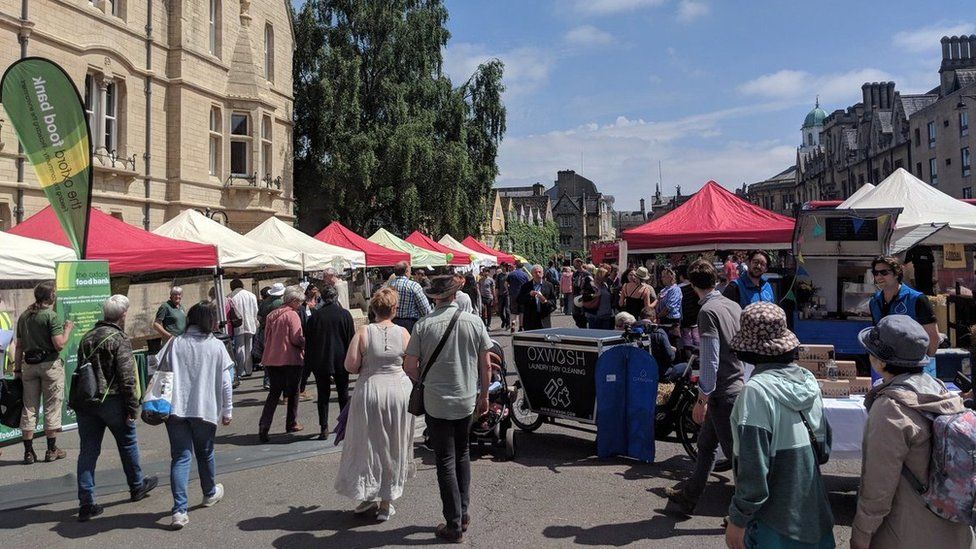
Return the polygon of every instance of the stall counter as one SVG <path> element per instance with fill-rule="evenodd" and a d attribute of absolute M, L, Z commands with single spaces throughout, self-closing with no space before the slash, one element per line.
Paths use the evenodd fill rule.
<path fill-rule="evenodd" d="M 832 319 L 801 319 L 794 317 L 794 330 L 799 340 L 805 344 L 827 344 L 834 345 L 835 351 L 838 355 L 858 355 L 866 353 L 856 337 L 861 330 L 873 326 L 870 319 L 852 319 L 848 320 Z"/>

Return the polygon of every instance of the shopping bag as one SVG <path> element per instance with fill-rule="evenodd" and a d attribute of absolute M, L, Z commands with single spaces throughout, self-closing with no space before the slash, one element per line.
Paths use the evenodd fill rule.
<path fill-rule="evenodd" d="M 141 417 L 144 422 L 150 425 L 159 425 L 167 420 L 172 410 L 173 372 L 169 371 L 157 371 L 152 377 L 143 397 Z"/>

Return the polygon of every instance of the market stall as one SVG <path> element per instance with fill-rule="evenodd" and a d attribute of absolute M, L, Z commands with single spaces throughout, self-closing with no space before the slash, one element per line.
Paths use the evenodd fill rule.
<path fill-rule="evenodd" d="M 9 233 L 0 231 L 0 284 L 19 283 L 32 283 L 37 281 L 53 279 L 55 275 L 55 261 L 68 261 L 76 259 L 75 253 L 72 249 L 46 241 L 19 236 Z"/>
<path fill-rule="evenodd" d="M 336 246 L 359 251 L 364 253 L 367 267 L 393 266 L 400 261 L 410 261 L 410 254 L 400 251 L 390 249 L 370 241 L 355 233 L 335 220 L 313 237 L 318 240 Z"/>
<path fill-rule="evenodd" d="M 462 240 L 461 244 L 470 249 L 495 257 L 499 263 L 505 263 L 514 264 L 516 260 L 515 256 L 502 251 L 491 248 L 471 236 L 469 236 Z"/>
<path fill-rule="evenodd" d="M 191 209 L 182 212 L 153 231 L 153 234 L 215 246 L 219 257 L 219 267 L 226 269 L 257 271 L 302 271 L 302 255 L 298 252 L 276 245 L 251 239 L 228 228 L 196 211 Z"/>
<path fill-rule="evenodd" d="M 304 271 L 321 271 L 330 267 L 338 270 L 362 268 L 366 265 L 365 255 L 362 251 L 343 248 L 326 243 L 304 233 L 293 226 L 275 217 L 271 217 L 244 235 L 253 240 L 266 243 L 273 243 L 278 246 L 301 253 Z"/>
<path fill-rule="evenodd" d="M 419 247 L 445 254 L 450 254 L 449 266 L 467 266 L 472 264 L 472 256 L 467 252 L 457 250 L 441 244 L 435 241 L 418 230 L 416 230 L 404 239 L 407 242 Z"/>
<path fill-rule="evenodd" d="M 410 255 L 410 264 L 414 267 L 424 267 L 429 268 L 446 266 L 450 264 L 453 254 L 442 253 L 426 249 L 415 245 L 397 237 L 385 229 L 380 228 L 367 239 L 372 242 L 393 250 L 401 251 Z"/>
<path fill-rule="evenodd" d="M 473 263 L 477 263 L 480 266 L 492 266 L 501 264 L 499 259 L 494 255 L 476 250 L 466 246 L 457 240 L 449 234 L 445 234 L 438 242 L 439 244 L 458 251 L 466 253 L 472 258 Z"/>

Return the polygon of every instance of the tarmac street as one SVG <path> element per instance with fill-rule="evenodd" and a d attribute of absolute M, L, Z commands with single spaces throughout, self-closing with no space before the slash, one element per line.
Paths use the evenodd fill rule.
<path fill-rule="evenodd" d="M 395 503 L 396 515 L 386 524 L 358 517 L 351 512 L 356 503 L 336 494 L 332 488 L 341 455 L 331 441 L 314 441 L 318 429 L 314 401 L 300 403 L 300 421 L 307 429 L 295 435 L 284 435 L 284 407 L 277 411 L 270 444 L 260 445 L 257 439 L 257 422 L 265 398 L 259 372 L 236 391 L 233 424 L 217 429 L 217 480 L 225 486 L 225 499 L 210 509 L 198 506 L 202 496 L 194 475 L 190 483 L 190 524 L 178 533 L 168 530 L 172 500 L 168 486 L 169 446 L 165 428 L 138 424 L 143 470 L 160 476 L 160 485 L 147 499 L 130 504 L 117 450 L 109 434 L 105 438 L 96 477 L 98 503 L 105 505 L 105 514 L 86 523 L 77 523 L 76 467 L 79 440 L 75 431 L 63 433 L 58 442 L 69 452 L 66 460 L 22 466 L 22 447 L 18 444 L 4 447 L 0 462 L 0 536 L 3 548 L 54 547 L 279 547 L 404 547 L 437 544 L 432 528 L 442 521 L 433 456 L 418 440 L 415 448 L 416 476 L 407 483 L 403 497 Z M 658 442 L 656 464 L 644 464 L 621 458 L 597 459 L 594 434 L 555 425 L 544 425 L 534 433 L 516 432 L 517 457 L 504 462 L 489 449 L 472 449 L 471 526 L 463 541 L 471 547 L 564 547 L 569 545 L 695 548 L 725 547 L 722 523 L 732 491 L 731 473 L 715 474 L 692 518 L 669 509 L 661 490 L 688 476 L 693 465 L 678 444 Z M 854 513 L 860 462 L 834 460 L 822 469 L 836 519 L 835 535 L 838 546 L 847 546 Z M 511 336 L 495 329 L 492 334 L 504 347 L 511 362 Z M 556 314 L 553 326 L 571 326 L 572 318 Z M 330 419 L 339 415 L 333 400 Z"/>

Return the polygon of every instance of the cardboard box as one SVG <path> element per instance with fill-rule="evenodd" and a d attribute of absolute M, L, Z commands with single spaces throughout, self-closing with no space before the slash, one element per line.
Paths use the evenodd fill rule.
<path fill-rule="evenodd" d="M 820 380 L 819 383 L 822 395 L 825 398 L 845 398 L 850 396 L 851 392 L 851 384 L 849 380 L 839 380 L 835 381 L 825 380 Z"/>
<path fill-rule="evenodd" d="M 827 368 L 828 360 L 799 360 L 796 364 L 811 371 L 819 378 L 827 378 Z M 835 361 L 838 379 L 854 379 L 857 375 L 856 362 L 852 361 Z"/>
<path fill-rule="evenodd" d="M 814 361 L 827 360 L 835 357 L 834 345 L 800 345 L 797 350 L 798 352 L 798 360 L 803 361 Z"/>
<path fill-rule="evenodd" d="M 810 371 L 817 377 L 821 377 L 820 368 L 820 363 L 815 361 L 797 361 L 798 365 Z"/>
<path fill-rule="evenodd" d="M 872 387 L 872 381 L 871 377 L 856 377 L 852 380 L 850 380 L 850 390 L 851 394 L 858 394 L 863 395 L 870 391 Z"/>

